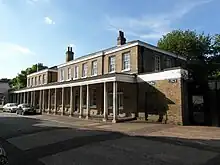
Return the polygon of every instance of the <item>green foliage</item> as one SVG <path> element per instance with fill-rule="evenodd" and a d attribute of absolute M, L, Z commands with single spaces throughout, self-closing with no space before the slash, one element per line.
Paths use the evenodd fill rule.
<path fill-rule="evenodd" d="M 27 83 L 27 75 L 28 75 L 35 72 L 48 68 L 48 67 L 43 65 L 42 63 L 37 63 L 39 64 L 32 65 L 32 67 L 26 69 L 21 71 L 17 76 L 10 81 L 10 84 L 12 88 L 16 89 L 20 89 L 26 87 Z"/>
<path fill-rule="evenodd" d="M 209 35 L 206 35 L 203 33 L 200 34 L 195 31 L 187 30 L 186 31 L 180 30 L 174 30 L 161 38 L 158 42 L 158 47 L 165 50 L 175 53 L 175 54 L 183 56 L 187 58 L 187 68 L 191 73 L 193 78 L 198 81 L 206 81 L 209 76 L 209 78 L 218 77 L 220 74 L 220 35 L 218 34 L 213 36 Z"/>

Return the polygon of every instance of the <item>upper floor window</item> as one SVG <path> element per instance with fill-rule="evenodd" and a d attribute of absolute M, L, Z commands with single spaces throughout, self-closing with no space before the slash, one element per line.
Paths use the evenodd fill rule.
<path fill-rule="evenodd" d="M 114 72 L 115 70 L 115 56 L 110 56 L 109 59 L 109 72 Z"/>
<path fill-rule="evenodd" d="M 93 76 L 97 75 L 97 60 L 93 61 L 92 62 L 92 66 L 91 75 Z"/>
<path fill-rule="evenodd" d="M 38 84 L 41 85 L 41 75 L 40 75 L 38 80 Z"/>
<path fill-rule="evenodd" d="M 46 77 L 44 73 L 43 75 L 43 84 L 47 83 L 46 82 Z"/>
<path fill-rule="evenodd" d="M 35 77 L 34 81 L 36 82 L 34 82 L 36 86 L 37 84 L 37 77 Z"/>
<path fill-rule="evenodd" d="M 60 71 L 60 80 L 63 81 L 64 79 L 64 70 L 62 68 Z"/>
<path fill-rule="evenodd" d="M 155 59 L 155 71 L 160 71 L 161 70 L 160 63 L 160 56 L 157 56 L 156 54 Z"/>
<path fill-rule="evenodd" d="M 82 77 L 86 77 L 87 75 L 87 63 L 83 63 L 85 64 L 82 64 Z"/>
<path fill-rule="evenodd" d="M 34 80 L 33 76 L 31 79 L 31 86 L 33 86 Z"/>
<path fill-rule="evenodd" d="M 122 70 L 129 70 L 130 68 L 130 52 L 122 54 Z"/>
<path fill-rule="evenodd" d="M 169 58 L 167 58 L 166 61 L 166 67 L 168 68 L 172 67 L 171 59 Z"/>
<path fill-rule="evenodd" d="M 28 78 L 27 86 L 30 86 L 30 78 Z"/>
<path fill-rule="evenodd" d="M 80 67 L 76 66 L 74 68 L 74 79 L 77 79 L 78 77 L 79 68 Z"/>
<path fill-rule="evenodd" d="M 68 68 L 68 73 L 67 78 L 69 81 L 72 77 L 71 76 L 71 68 Z"/>

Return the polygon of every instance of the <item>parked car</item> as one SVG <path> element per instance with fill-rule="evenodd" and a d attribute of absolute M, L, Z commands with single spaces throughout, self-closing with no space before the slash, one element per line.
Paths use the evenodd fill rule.
<path fill-rule="evenodd" d="M 8 159 L 5 151 L 3 147 L 0 145 L 0 165 L 6 165 L 10 164 L 8 163 Z"/>
<path fill-rule="evenodd" d="M 21 115 L 28 114 L 36 114 L 36 109 L 34 109 L 34 107 L 28 104 L 19 104 L 18 107 L 17 111 L 16 112 L 16 113 Z"/>
<path fill-rule="evenodd" d="M 16 112 L 18 108 L 17 103 L 8 103 L 4 105 L 3 108 L 3 112 L 8 112 L 15 113 Z"/>

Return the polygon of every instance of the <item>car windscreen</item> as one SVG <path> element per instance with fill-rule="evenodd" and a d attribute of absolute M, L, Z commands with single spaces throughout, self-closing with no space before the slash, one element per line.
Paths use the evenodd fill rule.
<path fill-rule="evenodd" d="M 17 106 L 17 104 L 16 103 L 12 103 L 8 106 Z"/>
<path fill-rule="evenodd" d="M 22 107 L 25 108 L 29 108 L 31 106 L 27 104 L 23 104 Z"/>

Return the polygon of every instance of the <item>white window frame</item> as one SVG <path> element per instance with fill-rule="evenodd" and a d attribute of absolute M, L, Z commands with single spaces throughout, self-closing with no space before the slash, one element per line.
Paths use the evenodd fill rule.
<path fill-rule="evenodd" d="M 31 84 L 29 85 L 33 86 L 34 80 L 33 76 L 31 79 Z"/>
<path fill-rule="evenodd" d="M 77 66 L 74 66 L 74 79 L 78 79 L 79 75 L 79 66 L 75 65 Z"/>
<path fill-rule="evenodd" d="M 123 53 L 122 56 L 122 71 L 130 71 L 130 52 L 125 52 L 127 53 Z"/>
<path fill-rule="evenodd" d="M 34 83 L 36 87 L 37 84 L 37 77 L 34 77 Z"/>
<path fill-rule="evenodd" d="M 161 63 L 160 56 L 156 55 L 155 56 L 155 71 L 161 71 Z"/>
<path fill-rule="evenodd" d="M 71 68 L 69 66 L 67 69 L 67 80 L 71 80 L 72 76 L 71 75 Z"/>
<path fill-rule="evenodd" d="M 27 86 L 30 86 L 30 78 L 28 78 Z"/>
<path fill-rule="evenodd" d="M 91 72 L 91 76 L 97 76 L 98 72 L 97 74 L 98 71 L 97 60 L 93 60 L 95 61 L 92 61 L 92 67 Z"/>
<path fill-rule="evenodd" d="M 114 56 L 109 56 L 109 63 L 108 67 L 109 73 L 114 73 L 116 69 L 115 61 L 116 57 Z M 115 60 L 110 60 L 113 59 Z M 112 64 L 112 62 L 113 62 L 113 63 Z"/>
<path fill-rule="evenodd" d="M 38 80 L 38 84 L 41 85 L 42 84 L 41 81 L 41 75 L 39 75 Z"/>
<path fill-rule="evenodd" d="M 82 77 L 81 75 L 82 78 L 86 78 L 88 73 L 88 67 L 87 63 L 83 63 L 82 66 Z"/>
<path fill-rule="evenodd" d="M 60 72 L 60 81 L 64 81 L 64 69 L 61 69 Z"/>
<path fill-rule="evenodd" d="M 47 75 L 43 74 L 43 84 L 46 84 L 46 76 Z"/>

